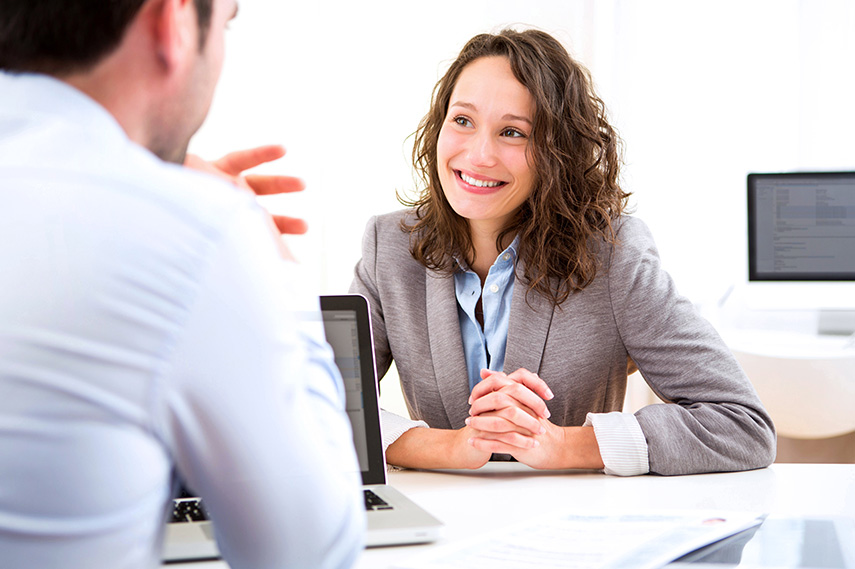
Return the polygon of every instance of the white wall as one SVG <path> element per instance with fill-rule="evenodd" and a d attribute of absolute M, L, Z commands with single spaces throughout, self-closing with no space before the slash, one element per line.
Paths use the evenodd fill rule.
<path fill-rule="evenodd" d="M 638 214 L 651 225 L 665 263 L 683 291 L 698 302 L 722 295 L 729 285 L 746 277 L 745 174 L 751 171 L 780 171 L 822 169 L 855 169 L 855 104 L 855 79 L 852 72 L 855 53 L 855 4 L 850 1 L 728 1 L 720 2 L 620 2 L 616 22 L 616 54 L 610 93 L 606 93 L 627 141 L 627 181 L 636 198 Z"/>
<path fill-rule="evenodd" d="M 304 195 L 271 199 L 266 202 L 273 209 L 306 217 L 311 227 L 309 235 L 288 240 L 323 293 L 342 292 L 348 287 L 365 223 L 370 215 L 396 209 L 395 190 L 412 190 L 408 138 L 427 109 L 433 85 L 466 40 L 474 34 L 519 22 L 554 33 L 590 68 L 627 147 L 626 188 L 633 192 L 637 214 L 651 225 L 665 263 L 682 291 L 697 302 L 715 299 L 745 274 L 744 185 L 748 171 L 811 169 L 855 169 L 855 78 L 855 2 L 848 0 L 722 0 L 711 2 L 668 0 L 623 1 L 619 0 L 437 0 L 422 3 L 337 0 L 312 2 L 244 0 L 227 36 L 227 62 L 210 117 L 190 149 L 211 159 L 233 149 L 274 142 L 287 146 L 289 155 L 270 170 L 303 176 L 310 186 Z"/>

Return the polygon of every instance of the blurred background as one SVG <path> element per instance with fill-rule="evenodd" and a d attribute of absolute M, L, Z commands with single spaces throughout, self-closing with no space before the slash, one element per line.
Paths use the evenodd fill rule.
<path fill-rule="evenodd" d="M 322 293 L 346 291 L 360 253 L 360 239 L 369 216 L 397 209 L 396 192 L 409 193 L 415 188 L 409 160 L 414 129 L 427 110 L 433 86 L 470 36 L 511 26 L 540 28 L 555 35 L 592 72 L 597 88 L 626 144 L 624 187 L 633 193 L 634 212 L 651 226 L 665 264 L 683 293 L 699 304 L 722 297 L 731 284 L 746 279 L 745 176 L 750 171 L 855 170 L 855 3 L 851 0 L 436 0 L 420 3 L 384 1 L 243 1 L 227 35 L 227 60 L 209 118 L 190 150 L 211 159 L 232 150 L 267 143 L 284 143 L 289 154 L 267 170 L 302 176 L 309 186 L 305 193 L 266 200 L 271 209 L 303 216 L 311 223 L 308 235 L 288 240 Z"/>
<path fill-rule="evenodd" d="M 287 240 L 305 268 L 309 285 L 326 294 L 346 292 L 360 254 L 361 236 L 370 216 L 401 208 L 395 194 L 411 195 L 416 186 L 410 169 L 411 135 L 428 108 L 433 86 L 470 36 L 507 27 L 538 28 L 553 34 L 592 72 L 597 90 L 625 143 L 624 188 L 631 192 L 633 212 L 651 227 L 664 264 L 682 293 L 713 317 L 731 291 L 747 280 L 746 177 L 747 173 L 855 169 L 855 0 L 434 0 L 430 2 L 244 0 L 227 36 L 227 60 L 209 118 L 190 150 L 211 159 L 235 149 L 280 142 L 289 149 L 286 158 L 260 170 L 304 177 L 309 188 L 301 194 L 264 199 L 270 210 L 306 218 L 310 227 L 308 234 Z M 810 422 L 827 412 L 827 401 L 838 401 L 844 426 L 823 433 L 795 429 L 787 435 L 807 438 L 795 454 L 778 445 L 783 460 L 855 461 L 855 433 L 837 436 L 855 427 L 855 348 L 798 336 L 779 341 L 765 333 L 750 335 L 748 352 L 756 353 L 762 343 L 775 360 L 749 375 L 778 423 Z M 637 373 L 630 381 L 627 409 L 631 410 L 654 400 Z M 395 380 L 383 382 L 383 406 L 406 415 Z M 782 352 L 808 365 L 785 386 L 777 369 L 796 369 L 780 358 Z M 789 399 L 780 412 L 769 405 L 782 394 Z M 833 441 L 827 452 L 817 442 L 820 435 Z M 826 378 L 829 390 L 818 391 L 816 381 Z M 812 368 L 833 364 L 833 373 Z M 817 403 L 811 409 L 805 405 L 810 395 Z"/>

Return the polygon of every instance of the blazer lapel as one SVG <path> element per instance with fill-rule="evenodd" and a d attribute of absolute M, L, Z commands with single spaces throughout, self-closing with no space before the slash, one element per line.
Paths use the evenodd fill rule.
<path fill-rule="evenodd" d="M 469 395 L 468 377 L 458 316 L 454 277 L 426 270 L 426 304 L 428 335 L 435 377 L 450 428 L 460 428 L 464 426 L 464 421 L 469 415 L 468 399 Z"/>
<path fill-rule="evenodd" d="M 553 302 L 540 294 L 533 291 L 529 292 L 526 283 L 515 277 L 513 296 L 511 303 L 511 309 L 504 367 L 505 373 L 511 373 L 522 367 L 534 373 L 539 373 L 543 352 L 554 312 Z"/>

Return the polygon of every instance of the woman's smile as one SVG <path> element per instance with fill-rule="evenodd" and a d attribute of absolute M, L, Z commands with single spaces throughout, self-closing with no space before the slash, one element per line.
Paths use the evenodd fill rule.
<path fill-rule="evenodd" d="M 507 58 L 499 56 L 489 56 L 472 61 L 462 70 L 451 96 L 445 119 L 437 140 L 437 167 L 443 193 L 454 211 L 460 216 L 489 233 L 499 233 L 504 227 L 506 222 L 529 196 L 533 187 L 534 173 L 528 161 L 528 143 L 531 133 L 534 110 L 533 96 L 514 76 Z"/>
<path fill-rule="evenodd" d="M 507 184 L 507 182 L 464 172 L 461 170 L 453 170 L 457 178 L 462 183 L 461 186 L 466 190 L 474 193 L 487 194 L 497 190 Z"/>

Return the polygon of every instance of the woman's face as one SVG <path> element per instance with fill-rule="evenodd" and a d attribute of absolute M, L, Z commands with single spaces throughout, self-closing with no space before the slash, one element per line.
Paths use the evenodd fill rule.
<path fill-rule="evenodd" d="M 531 94 L 513 75 L 509 62 L 505 57 L 491 56 L 474 60 L 463 69 L 452 92 L 446 117 L 438 137 L 437 152 L 438 175 L 445 195 L 454 211 L 474 224 L 493 232 L 501 231 L 508 219 L 527 198 L 533 189 L 534 175 L 527 158 L 527 152 L 534 114 L 534 103 Z"/>

